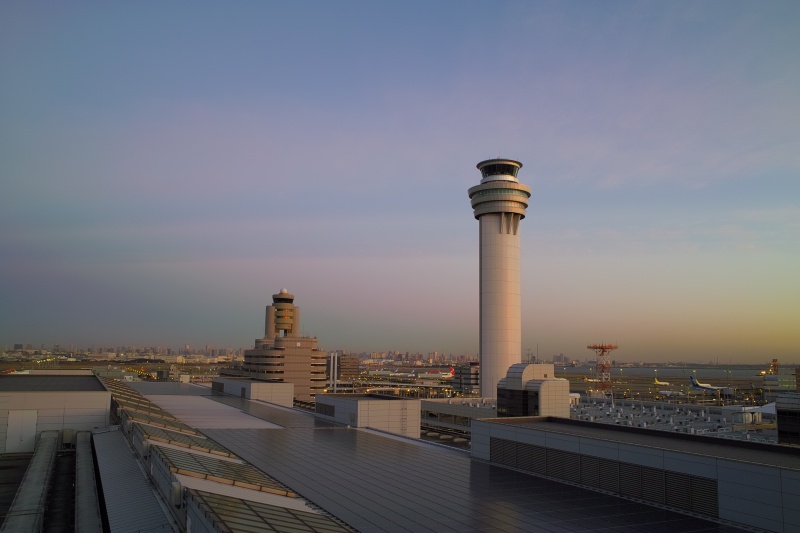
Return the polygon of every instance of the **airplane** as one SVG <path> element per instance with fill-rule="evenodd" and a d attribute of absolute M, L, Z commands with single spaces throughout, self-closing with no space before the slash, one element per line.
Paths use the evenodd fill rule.
<path fill-rule="evenodd" d="M 684 393 L 676 391 L 668 390 L 659 390 L 657 394 L 662 395 L 667 397 L 676 396 L 684 396 Z"/>
<path fill-rule="evenodd" d="M 444 372 L 432 370 L 427 373 L 421 373 L 416 377 L 419 379 L 449 379 L 454 377 L 455 373 L 455 369 L 451 366 L 448 372 Z"/>
<path fill-rule="evenodd" d="M 699 383 L 694 375 L 690 375 L 691 384 L 693 388 L 702 390 L 706 390 L 715 392 L 723 389 L 726 387 L 715 386 L 705 383 Z"/>
<path fill-rule="evenodd" d="M 670 383 L 668 382 L 663 382 L 658 380 L 657 377 L 654 380 L 654 385 L 659 386 L 670 386 Z"/>

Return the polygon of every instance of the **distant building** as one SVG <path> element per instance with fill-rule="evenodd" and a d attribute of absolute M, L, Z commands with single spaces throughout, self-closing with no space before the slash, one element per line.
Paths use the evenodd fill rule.
<path fill-rule="evenodd" d="M 359 374 L 359 365 L 360 361 L 357 355 L 337 351 L 331 353 L 328 359 L 328 364 L 326 368 L 326 375 L 329 382 L 334 378 L 340 381 L 352 381 L 358 378 Z"/>
<path fill-rule="evenodd" d="M 453 387 L 456 392 L 465 395 L 476 395 L 480 394 L 480 364 L 477 362 L 462 363 L 455 366 L 455 372 L 453 380 Z"/>
<path fill-rule="evenodd" d="M 245 351 L 242 369 L 245 376 L 265 381 L 290 383 L 294 384 L 295 399 L 301 401 L 313 401 L 316 394 L 324 391 L 326 380 L 326 365 L 327 353 L 318 348 L 316 337 L 300 336 L 300 309 L 294 306 L 294 296 L 284 288 L 278 293 L 273 295 L 273 304 L 266 307 L 265 336 L 256 340 L 254 349 Z"/>

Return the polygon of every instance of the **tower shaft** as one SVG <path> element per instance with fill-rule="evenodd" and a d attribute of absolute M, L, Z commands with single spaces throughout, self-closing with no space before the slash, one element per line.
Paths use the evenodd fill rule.
<path fill-rule="evenodd" d="M 480 230 L 480 339 L 481 397 L 495 397 L 497 383 L 507 375 L 508 367 L 521 362 L 521 299 L 520 276 L 520 241 L 519 232 L 509 231 L 509 225 L 518 226 L 520 215 L 500 213 L 482 215 L 479 222 Z"/>

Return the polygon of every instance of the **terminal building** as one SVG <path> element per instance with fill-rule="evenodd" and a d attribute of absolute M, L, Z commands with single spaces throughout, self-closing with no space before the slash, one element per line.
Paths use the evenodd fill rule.
<path fill-rule="evenodd" d="M 65 418 L 59 429 L 42 426 L 35 436 L 35 451 L 15 501 L 8 504 L 3 531 L 33 531 L 30 520 L 45 521 L 46 501 L 53 496 L 55 454 L 75 454 L 76 482 L 61 485 L 74 493 L 74 531 L 111 531 L 152 530 L 205 532 L 278 530 L 327 531 L 659 531 L 681 532 L 796 531 L 800 526 L 800 447 L 727 441 L 707 436 L 669 433 L 624 426 L 607 426 L 557 417 L 515 417 L 471 419 L 472 450 L 431 443 L 404 435 L 401 424 L 413 425 L 414 401 L 320 395 L 318 414 L 263 400 L 251 386 L 248 400 L 235 388 L 232 395 L 198 384 L 132 382 L 104 379 L 98 381 L 110 399 L 109 425 L 80 431 L 77 420 Z M 0 405 L 9 405 L 6 391 L 23 392 L 25 376 L 1 376 Z M 0 411 L 0 420 L 15 420 L 19 414 Z M 81 391 L 61 391 L 61 396 L 79 395 Z M 46 376 L 55 383 L 63 377 Z"/>

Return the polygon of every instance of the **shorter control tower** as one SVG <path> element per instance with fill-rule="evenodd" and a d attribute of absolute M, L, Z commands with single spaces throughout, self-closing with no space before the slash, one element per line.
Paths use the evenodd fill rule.
<path fill-rule="evenodd" d="M 273 304 L 266 307 L 265 330 L 265 336 L 263 340 L 257 340 L 256 343 L 267 341 L 272 341 L 277 337 L 297 337 L 300 330 L 300 309 L 293 304 L 295 298 L 293 294 L 289 293 L 287 289 L 283 288 L 276 294 L 272 294 Z"/>
<path fill-rule="evenodd" d="M 263 381 L 294 384 L 294 399 L 305 402 L 314 401 L 316 394 L 324 391 L 326 380 L 325 371 L 328 353 L 318 348 L 317 337 L 309 337 L 300 334 L 300 309 L 294 305 L 295 296 L 286 289 L 282 289 L 277 293 L 272 295 L 273 304 L 266 307 L 265 337 L 255 340 L 254 349 L 244 351 L 243 376 Z"/>

